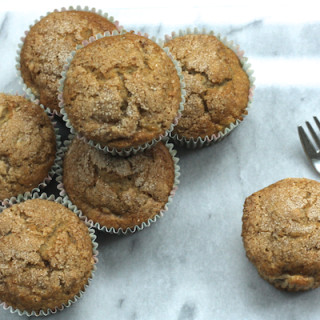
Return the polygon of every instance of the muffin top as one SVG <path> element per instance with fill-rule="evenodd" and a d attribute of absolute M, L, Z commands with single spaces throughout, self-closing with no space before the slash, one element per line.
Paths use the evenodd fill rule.
<path fill-rule="evenodd" d="M 20 54 L 21 74 L 25 83 L 32 91 L 35 96 L 40 99 L 40 103 L 52 110 L 60 111 L 59 102 L 57 96 L 58 94 L 59 82 L 64 65 L 69 54 L 75 49 L 77 44 L 81 44 L 83 40 L 87 40 L 91 36 L 108 31 L 112 32 L 117 27 L 107 19 L 99 15 L 92 12 L 78 11 L 64 11 L 62 12 L 53 12 L 43 18 L 31 28 L 27 35 Z"/>
<path fill-rule="evenodd" d="M 56 147 L 55 132 L 50 120 L 47 115 L 41 107 L 20 96 L 7 95 L 0 93 L 0 199 L 8 198 L 31 190 L 36 187 L 47 177 L 55 159 Z"/>
<path fill-rule="evenodd" d="M 167 202 L 174 183 L 174 165 L 172 157 L 166 146 L 161 142 L 157 143 L 154 147 L 144 152 L 126 158 L 105 154 L 79 139 L 75 138 L 65 156 L 64 165 L 63 181 L 65 189 L 71 201 L 92 221 L 108 228 L 122 229 L 131 228 L 144 222 L 158 214 Z"/>
<path fill-rule="evenodd" d="M 239 60 L 235 53 L 227 47 L 213 35 L 186 35 L 175 38 L 165 44 L 169 49 L 175 59 L 179 61 L 181 65 L 186 86 L 186 100 L 181 118 L 173 133 L 177 134 L 188 139 L 216 135 L 228 127 L 238 119 L 243 120 L 242 115 L 247 113 L 246 108 L 248 103 L 249 89 L 250 83 L 247 75 L 243 69 Z"/>
<path fill-rule="evenodd" d="M 101 38 L 76 51 L 67 73 L 63 91 L 63 96 L 66 112 L 72 125 L 78 133 L 104 146 L 120 149 L 138 146 L 157 138 L 168 130 L 176 117 L 181 99 L 180 80 L 173 63 L 164 51 L 155 43 L 145 37 L 129 33 L 120 35 Z"/>
<path fill-rule="evenodd" d="M 320 246 L 319 242 L 320 236 L 320 183 L 315 181 L 303 178 L 288 178 L 271 185 L 253 194 L 246 199 L 244 206 L 242 235 L 245 249 L 248 257 L 258 269 L 260 275 L 278 288 L 292 291 L 305 290 L 318 287 L 320 283 Z"/>
<path fill-rule="evenodd" d="M 52 201 L 37 199 L 33 199 L 12 206 L 4 210 L 0 215 L 0 300 L 21 311 L 33 312 L 46 311 L 65 304 L 83 289 L 91 275 L 94 262 L 92 244 L 88 229 L 84 223 L 71 211 L 62 205 Z"/>

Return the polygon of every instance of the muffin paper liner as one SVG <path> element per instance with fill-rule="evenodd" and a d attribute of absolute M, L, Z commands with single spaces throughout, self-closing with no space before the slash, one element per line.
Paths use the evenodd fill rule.
<path fill-rule="evenodd" d="M 140 152 L 150 148 L 158 142 L 168 136 L 172 131 L 177 124 L 181 116 L 181 112 L 184 110 L 185 94 L 186 94 L 184 81 L 181 68 L 179 62 L 174 59 L 170 52 L 168 48 L 164 48 L 161 41 L 160 43 L 155 37 L 152 37 L 151 40 L 159 45 L 166 53 L 169 57 L 173 63 L 178 74 L 180 80 L 181 94 L 181 103 L 180 101 L 178 112 L 173 122 L 168 130 L 167 130 L 157 138 L 152 139 L 152 140 L 137 147 L 126 148 L 122 149 L 110 148 L 107 146 L 103 146 L 99 143 L 97 143 L 92 140 L 88 139 L 83 135 L 77 132 L 73 127 L 69 119 L 64 107 L 63 94 L 63 89 L 68 69 L 73 58 L 77 51 L 73 51 L 67 59 L 67 62 L 64 67 L 64 71 L 61 73 L 62 77 L 60 81 L 60 85 L 58 98 L 60 101 L 59 105 L 63 116 L 63 120 L 66 122 L 66 126 L 70 129 L 72 134 L 77 134 L 79 138 L 83 139 L 92 146 L 106 153 L 110 153 L 113 155 L 126 156 Z M 89 44 L 101 38 L 125 34 L 127 32 L 124 30 L 121 31 L 106 32 L 103 35 L 99 33 L 94 37 L 90 37 L 88 41 L 83 41 L 83 45 L 78 45 L 76 49 L 80 49 Z M 139 31 L 135 34 L 149 38 L 148 34 L 141 34 Z"/>
<path fill-rule="evenodd" d="M 171 36 L 167 35 L 165 36 L 165 40 L 161 42 L 164 45 L 169 41 L 175 38 L 186 35 L 191 34 L 198 34 L 213 35 L 236 54 L 240 61 L 243 69 L 248 76 L 250 83 L 248 104 L 245 110 L 248 111 L 251 105 L 253 97 L 253 93 L 255 88 L 254 84 L 255 80 L 253 76 L 253 71 L 249 62 L 248 64 L 248 58 L 244 56 L 244 51 L 240 49 L 239 45 L 236 45 L 233 41 L 226 38 L 219 34 L 216 34 L 212 31 L 208 31 L 204 28 L 200 31 L 196 28 L 192 29 L 188 28 L 185 30 L 179 30 L 178 33 L 172 32 Z M 204 147 L 221 141 L 233 131 L 243 120 L 238 119 L 233 123 L 231 123 L 228 127 L 221 131 L 216 135 L 207 136 L 204 138 L 199 137 L 197 138 L 187 138 L 171 132 L 169 137 L 172 138 L 175 144 L 188 148 L 192 149 Z M 246 114 L 242 114 L 241 118 L 245 118 Z"/>
<path fill-rule="evenodd" d="M 26 84 L 25 84 L 21 74 L 20 56 L 22 48 L 24 44 L 25 39 L 31 28 L 42 19 L 47 16 L 53 12 L 74 11 L 72 10 L 79 11 L 83 11 L 95 13 L 107 19 L 116 26 L 119 31 L 123 29 L 123 27 L 119 25 L 119 21 L 115 20 L 113 16 L 109 16 L 108 13 L 104 13 L 102 10 L 98 10 L 95 8 L 90 8 L 86 5 L 83 9 L 81 6 L 72 7 L 74 6 L 69 6 L 68 8 L 62 7 L 60 10 L 56 9 L 52 11 L 47 12 L 45 16 L 40 16 L 40 18 L 35 20 L 33 24 L 29 26 L 29 29 L 24 32 L 24 36 L 20 38 L 21 41 L 18 45 L 16 60 L 17 78 L 18 76 L 19 83 L 22 87 L 23 90 L 28 98 L 32 101 L 39 99 Z M 47 108 L 48 111 L 58 116 L 62 116 L 61 112 Z"/>
<path fill-rule="evenodd" d="M 116 229 L 114 227 L 108 228 L 104 226 L 101 226 L 98 222 L 94 222 L 83 214 L 81 210 L 78 210 L 77 214 L 82 218 L 91 226 L 101 231 L 113 234 L 121 235 L 125 235 L 135 233 L 136 231 L 140 231 L 149 226 L 163 216 L 168 209 L 168 206 L 172 201 L 178 187 L 180 174 L 180 166 L 178 165 L 179 159 L 176 155 L 177 151 L 174 149 L 174 145 L 168 142 L 168 138 L 164 142 L 170 153 L 172 157 L 174 165 L 175 176 L 173 186 L 169 196 L 167 202 L 157 215 L 143 222 L 139 225 L 135 225 L 134 227 L 123 229 L 122 228 Z M 69 135 L 69 139 L 64 141 L 64 145 L 61 149 L 63 155 L 60 161 L 60 167 L 57 172 L 58 176 L 56 180 L 58 184 L 57 188 L 60 192 L 59 195 L 71 201 L 68 196 L 63 184 L 63 163 L 64 157 L 75 135 Z"/>
<path fill-rule="evenodd" d="M 17 94 L 9 94 L 12 95 L 21 96 L 34 103 L 40 106 L 45 112 L 49 118 L 53 126 L 54 132 L 55 132 L 56 148 L 55 158 L 54 162 L 49 171 L 48 174 L 41 183 L 39 183 L 37 187 L 33 188 L 30 192 L 32 193 L 36 192 L 40 193 L 42 189 L 46 187 L 50 182 L 53 178 L 57 171 L 59 167 L 59 164 L 61 160 L 61 151 L 62 141 L 61 136 L 59 133 L 59 129 L 57 126 L 56 121 L 54 121 L 54 115 L 50 112 L 48 108 L 46 110 L 43 105 L 39 104 L 39 101 L 36 99 L 32 101 L 30 98 L 26 96 L 26 94 L 21 95 Z M 2 199 L 5 200 L 7 199 Z"/>
<path fill-rule="evenodd" d="M 36 192 L 40 193 L 40 188 L 45 188 L 53 178 L 57 171 L 59 167 L 59 165 L 61 158 L 61 151 L 62 141 L 61 136 L 59 133 L 59 129 L 57 125 L 56 121 L 54 121 L 54 114 L 50 113 L 45 110 L 45 111 L 49 117 L 54 128 L 56 140 L 56 150 L 55 159 L 53 164 L 49 172 L 48 177 L 46 177 L 44 181 L 36 188 L 34 188 L 31 192 L 31 193 Z"/>
<path fill-rule="evenodd" d="M 30 199 L 42 199 L 56 202 L 63 205 L 72 211 L 85 223 L 88 228 L 89 233 L 92 243 L 92 248 L 94 263 L 91 274 L 86 285 L 84 286 L 84 290 L 82 290 L 77 294 L 70 300 L 65 304 L 54 309 L 41 310 L 38 312 L 33 311 L 29 312 L 16 309 L 9 305 L 4 302 L 0 301 L 0 305 L 3 309 L 8 310 L 12 313 L 17 313 L 21 316 L 47 316 L 51 314 L 55 314 L 58 310 L 61 311 L 65 308 L 69 307 L 74 303 L 78 301 L 83 295 L 86 289 L 90 284 L 94 276 L 96 269 L 96 265 L 98 261 L 98 249 L 97 251 L 98 246 L 94 229 L 91 226 L 86 220 L 85 218 L 79 215 L 79 211 L 76 206 L 72 204 L 68 199 L 60 197 L 57 198 L 53 195 L 48 196 L 45 192 L 40 195 L 37 193 L 33 193 L 27 192 L 27 193 L 18 195 L 17 197 L 13 197 L 5 200 L 1 202 L 0 209 L 0 213 L 5 209 L 10 207 L 15 204 L 23 202 Z"/>

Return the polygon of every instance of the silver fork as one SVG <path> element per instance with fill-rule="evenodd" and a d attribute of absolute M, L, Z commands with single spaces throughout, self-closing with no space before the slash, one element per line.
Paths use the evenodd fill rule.
<path fill-rule="evenodd" d="M 320 174 L 320 140 L 317 134 L 309 122 L 307 120 L 306 125 L 314 141 L 314 143 L 311 142 L 307 134 L 301 125 L 298 127 L 298 131 L 301 143 L 306 154 L 315 170 Z M 320 130 L 320 123 L 317 117 L 313 117 L 316 124 L 319 130 Z M 314 145 L 315 144 L 317 146 L 317 150 Z"/>

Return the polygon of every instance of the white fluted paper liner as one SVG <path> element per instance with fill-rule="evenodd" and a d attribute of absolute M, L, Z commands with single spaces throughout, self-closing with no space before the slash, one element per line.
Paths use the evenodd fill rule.
<path fill-rule="evenodd" d="M 81 210 L 78 211 L 79 216 L 83 218 L 84 217 L 86 222 L 91 226 L 101 231 L 113 234 L 122 235 L 131 234 L 142 230 L 147 227 L 150 227 L 151 224 L 155 222 L 164 215 L 173 199 L 174 196 L 180 182 L 179 180 L 180 174 L 180 166 L 178 165 L 179 159 L 176 155 L 177 151 L 174 149 L 174 145 L 168 142 L 168 138 L 164 142 L 170 153 L 172 157 L 174 165 L 175 176 L 174 177 L 174 182 L 167 202 L 163 208 L 158 214 L 144 222 L 131 228 L 121 229 L 123 228 L 115 229 L 114 227 L 108 228 L 104 226 L 101 226 L 98 222 L 94 222 L 83 214 Z M 60 163 L 60 167 L 57 172 L 58 176 L 56 180 L 58 184 L 57 188 L 60 192 L 60 196 L 64 197 L 71 201 L 68 196 L 63 184 L 63 159 L 75 135 L 69 135 L 68 140 L 64 140 L 64 145 L 61 149 L 63 155 Z"/>
<path fill-rule="evenodd" d="M 69 119 L 64 107 L 63 94 L 63 89 L 66 76 L 68 70 L 71 62 L 77 51 L 73 51 L 67 59 L 67 62 L 64 67 L 64 71 L 61 73 L 62 77 L 60 81 L 60 85 L 58 98 L 60 101 L 59 105 L 63 116 L 63 119 L 66 123 L 66 125 L 70 130 L 72 134 L 77 134 L 79 138 L 83 139 L 92 146 L 106 153 L 110 153 L 113 155 L 126 156 L 140 152 L 150 148 L 158 142 L 169 136 L 169 135 L 177 124 L 182 112 L 184 108 L 185 96 L 185 86 L 181 68 L 179 62 L 174 59 L 169 50 L 170 49 L 162 47 L 162 42 L 160 42 L 154 37 L 152 37 L 151 40 L 159 45 L 166 53 L 173 63 L 174 65 L 180 80 L 181 94 L 181 100 L 177 114 L 174 120 L 169 129 L 166 130 L 164 134 L 159 135 L 159 137 L 155 138 L 149 142 L 143 144 L 137 147 L 126 148 L 122 149 L 110 148 L 107 146 L 103 146 L 99 143 L 97 143 L 92 140 L 88 139 L 83 135 L 77 132 L 73 127 Z M 88 39 L 88 41 L 83 41 L 83 45 L 78 45 L 77 50 L 82 48 L 90 43 L 95 41 L 104 37 L 110 37 L 124 34 L 127 32 L 124 30 L 121 31 L 106 32 L 103 35 L 99 33 L 95 37 L 93 36 Z M 135 34 L 149 38 L 148 34 L 141 34 L 139 31 Z"/>
<path fill-rule="evenodd" d="M 17 93 L 15 94 L 11 94 L 10 92 L 10 96 L 11 95 L 21 96 L 34 103 L 38 105 L 42 108 L 49 118 L 53 126 L 54 131 L 55 135 L 56 147 L 55 159 L 53 164 L 50 169 L 47 176 L 45 177 L 43 181 L 38 184 L 38 186 L 29 191 L 32 193 L 36 192 L 40 193 L 42 189 L 46 187 L 52 180 L 56 172 L 59 168 L 59 164 L 61 160 L 61 149 L 62 143 L 61 136 L 59 133 L 59 129 L 57 126 L 56 122 L 54 121 L 54 117 L 52 113 L 41 104 L 38 103 L 40 102 L 36 99 L 32 100 L 25 94 L 21 95 Z"/>
<path fill-rule="evenodd" d="M 178 33 L 172 32 L 171 36 L 167 35 L 165 36 L 165 40 L 161 43 L 164 45 L 169 41 L 175 38 L 186 35 L 191 34 L 198 34 L 213 35 L 236 54 L 240 61 L 243 69 L 247 73 L 249 80 L 250 84 L 248 105 L 245 110 L 248 111 L 251 105 L 253 97 L 255 79 L 253 76 L 253 71 L 249 62 L 248 64 L 248 58 L 244 56 L 244 51 L 240 49 L 239 45 L 235 44 L 232 40 L 229 40 L 225 37 L 220 34 L 216 34 L 212 31 L 208 31 L 204 28 L 200 31 L 196 28 L 192 29 L 188 28 L 184 30 L 179 30 Z M 192 149 L 204 147 L 219 142 L 231 133 L 242 122 L 246 115 L 247 114 L 241 114 L 242 120 L 238 119 L 216 135 L 207 136 L 204 138 L 199 137 L 195 138 L 188 139 L 175 133 L 170 133 L 170 136 L 176 144 L 188 148 Z"/>
<path fill-rule="evenodd" d="M 54 128 L 56 141 L 56 150 L 55 159 L 53 164 L 47 176 L 42 183 L 40 183 L 38 187 L 33 189 L 30 193 L 36 192 L 40 192 L 40 188 L 42 189 L 46 187 L 48 184 L 53 178 L 59 168 L 59 164 L 61 160 L 61 153 L 62 139 L 60 134 L 59 133 L 59 129 L 57 126 L 56 120 L 55 122 L 53 113 L 49 113 L 46 108 L 46 110 L 45 111 L 49 117 Z M 44 107 L 41 105 L 40 105 L 40 106 Z"/>
<path fill-rule="evenodd" d="M 97 10 L 96 8 L 89 8 L 87 5 L 83 8 L 79 5 L 75 7 L 71 6 L 67 7 L 69 8 L 62 7 L 60 10 L 56 9 L 52 11 L 47 12 L 45 16 L 40 16 L 40 18 L 35 20 L 34 23 L 29 26 L 29 29 L 24 32 L 24 36 L 20 38 L 20 42 L 18 45 L 16 60 L 16 64 L 17 76 L 19 80 L 19 84 L 21 85 L 23 90 L 27 96 L 32 102 L 39 99 L 25 83 L 22 77 L 21 72 L 20 57 L 22 48 L 24 44 L 25 39 L 31 28 L 37 23 L 45 17 L 54 12 L 73 11 L 73 10 L 77 11 L 81 11 L 90 12 L 97 14 L 107 19 L 116 26 L 119 31 L 123 29 L 123 27 L 119 25 L 119 21 L 115 20 L 113 16 L 110 16 L 106 13 L 101 10 Z M 56 110 L 51 110 L 47 108 L 48 111 L 58 116 L 62 116 L 62 114 Z"/>
<path fill-rule="evenodd" d="M 94 263 L 91 274 L 86 285 L 84 286 L 84 290 L 82 290 L 77 294 L 70 300 L 65 304 L 54 309 L 40 310 L 38 313 L 34 311 L 30 312 L 13 308 L 13 307 L 5 303 L 0 301 L 0 305 L 6 310 L 8 310 L 12 313 L 17 313 L 21 316 L 47 316 L 63 309 L 69 307 L 80 299 L 84 293 L 86 289 L 90 284 L 94 276 L 96 269 L 96 265 L 98 261 L 98 249 L 97 251 L 98 246 L 94 229 L 91 226 L 86 220 L 85 218 L 79 215 L 79 211 L 76 206 L 71 203 L 68 199 L 60 197 L 57 198 L 53 195 L 48 196 L 45 192 L 40 195 L 37 193 L 33 193 L 27 192 L 27 193 L 18 195 L 17 197 L 13 197 L 5 200 L 1 202 L 0 209 L 0 215 L 3 210 L 12 206 L 12 205 L 20 203 L 30 199 L 42 199 L 56 202 L 63 205 L 67 208 L 74 212 L 86 225 L 92 242 L 92 250 L 94 261 Z"/>

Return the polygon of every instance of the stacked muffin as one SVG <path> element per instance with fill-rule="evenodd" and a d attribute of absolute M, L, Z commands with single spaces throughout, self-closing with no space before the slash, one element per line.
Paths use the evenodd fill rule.
<path fill-rule="evenodd" d="M 79 298 L 87 286 L 95 269 L 96 257 L 97 253 L 94 232 L 69 209 L 70 204 L 60 198 L 55 200 L 53 196 L 47 198 L 46 194 L 36 195 L 25 194 L 10 199 L 5 205 L 0 207 L 0 253 L 1 273 L 0 298 L 6 307 L 14 311 L 18 311 L 20 315 L 46 315 L 68 306 Z"/>
<path fill-rule="evenodd" d="M 77 137 L 72 140 L 65 156 L 63 168 L 63 183 L 65 191 L 69 198 L 82 212 L 87 218 L 91 220 L 98 229 L 116 233 L 125 233 L 129 231 L 133 232 L 144 228 L 161 216 L 166 207 L 167 202 L 171 200 L 173 193 L 178 182 L 177 177 L 178 173 L 177 160 L 174 156 L 175 152 L 172 149 L 172 145 L 159 142 L 153 147 L 137 154 L 125 157 L 114 156 L 109 153 L 103 153 Z"/>
<path fill-rule="evenodd" d="M 91 36 L 101 32 L 116 30 L 117 26 L 106 18 L 93 12 L 79 11 L 69 10 L 71 11 L 52 12 L 31 27 L 24 41 L 20 55 L 20 68 L 21 75 L 26 86 L 29 90 L 44 106 L 52 111 L 59 113 L 58 88 L 62 70 L 68 56 L 78 43 L 80 44 Z"/>
<path fill-rule="evenodd" d="M 172 129 L 182 103 L 180 79 L 174 63 L 162 48 L 153 41 L 143 36 L 132 33 L 121 33 L 116 35 L 100 37 L 75 52 L 62 82 L 62 111 L 65 120 L 72 131 L 78 133 L 105 151 L 123 155 L 125 150 L 128 154 L 137 152 L 158 142 L 161 137 L 167 135 Z"/>
<path fill-rule="evenodd" d="M 47 181 L 52 178 L 56 169 L 58 159 L 56 156 L 57 146 L 55 132 L 53 125 L 45 111 L 38 104 L 34 103 L 23 97 L 5 94 L 0 93 L 0 201 L 25 192 L 39 190 L 38 186 L 45 186 Z"/>
<path fill-rule="evenodd" d="M 240 123 L 247 112 L 252 86 L 252 78 L 243 59 L 238 57 L 231 49 L 212 34 L 184 34 L 162 43 L 133 32 L 124 32 L 113 19 L 99 13 L 73 9 L 52 12 L 31 27 L 21 47 L 18 68 L 28 98 L 0 96 L 5 102 L 0 105 L 0 138 L 18 148 L 16 156 L 12 151 L 9 160 L 3 156 L 9 149 L 0 150 L 0 171 L 3 189 L 2 198 L 16 196 L 4 202 L 0 235 L 0 246 L 5 253 L 3 267 L 11 259 L 19 258 L 15 268 L 8 273 L 0 272 L 4 278 L 0 287 L 0 299 L 14 310 L 27 314 L 48 314 L 69 305 L 82 293 L 92 275 L 96 254 L 91 227 L 117 234 L 140 231 L 162 216 L 173 196 L 179 181 L 179 168 L 172 144 L 168 143 L 168 137 L 188 147 L 201 147 L 218 141 Z M 59 151 L 58 188 L 63 198 L 54 199 L 37 193 L 18 195 L 27 191 L 41 191 L 33 189 L 43 180 L 52 164 L 56 149 L 44 110 L 62 117 L 71 134 Z M 32 241 L 26 247 L 18 242 L 22 233 Z M 18 128 L 26 127 L 26 135 L 22 137 Z M 33 288 L 29 297 L 21 288 Z M 18 278 L 17 286 L 12 285 L 12 278 Z M 9 246 L 13 246 L 15 255 L 10 254 Z M 43 110 L 36 104 L 37 100 L 43 105 Z M 30 162 L 20 163 L 21 158 Z M 86 222 L 86 226 L 74 213 Z M 13 133 L 6 138 L 8 130 Z M 28 119 L 21 125 L 22 119 Z"/>
<path fill-rule="evenodd" d="M 178 35 L 174 33 L 166 37 L 165 46 L 169 48 L 174 58 L 178 60 L 181 65 L 182 71 L 186 86 L 186 93 L 184 111 L 178 124 L 170 135 L 180 145 L 192 148 L 206 146 L 219 141 L 232 131 L 243 119 L 250 104 L 253 90 L 253 81 L 252 72 L 243 55 L 233 43 L 214 35 L 212 31 L 200 33 L 195 29 L 191 31 L 180 31 Z"/>

